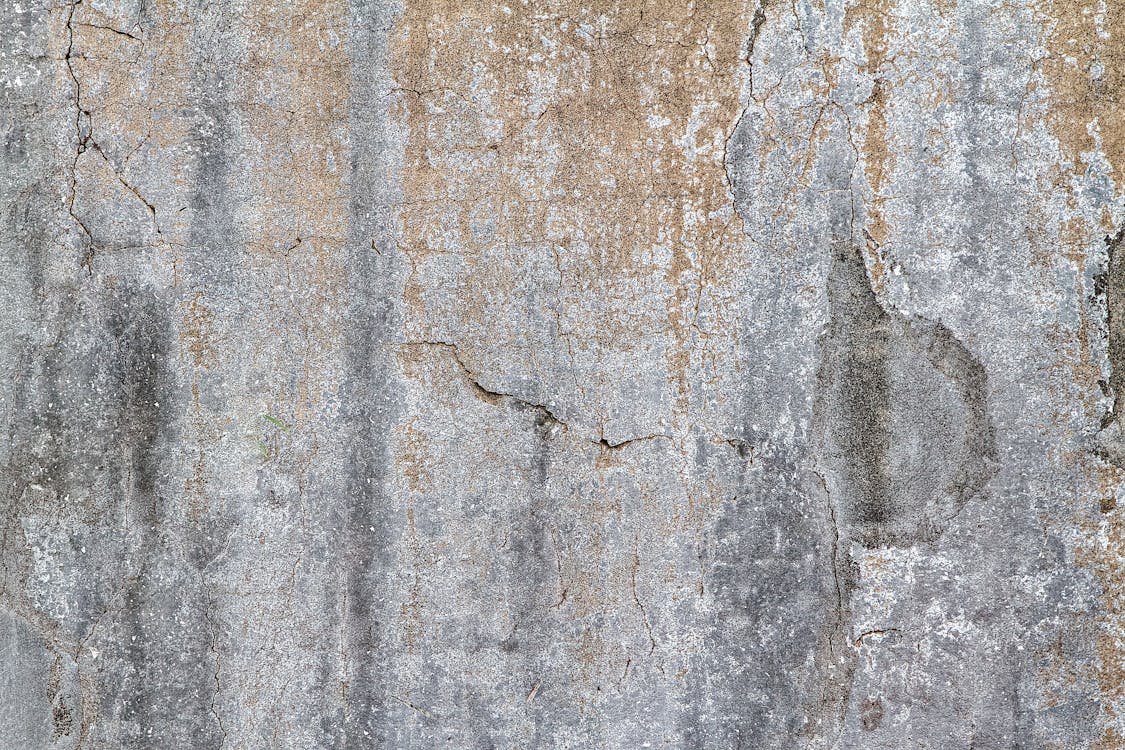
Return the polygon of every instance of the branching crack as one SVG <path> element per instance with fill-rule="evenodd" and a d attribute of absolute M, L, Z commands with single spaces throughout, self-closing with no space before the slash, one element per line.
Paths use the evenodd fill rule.
<path fill-rule="evenodd" d="M 81 0 L 74 0 L 69 6 L 66 22 L 67 47 L 64 57 L 64 62 L 73 87 L 73 102 L 75 110 L 75 153 L 70 165 L 69 190 L 65 201 L 68 214 L 85 236 L 87 246 L 82 253 L 82 264 L 90 274 L 91 266 L 97 247 L 92 233 L 75 210 L 77 187 L 77 168 L 80 157 L 90 148 L 96 151 L 105 161 L 121 184 L 145 205 L 151 216 L 156 233 L 161 234 L 154 205 L 142 196 L 139 190 L 124 177 L 93 137 L 91 112 L 82 106 L 82 86 L 73 62 L 75 57 L 74 38 L 74 25 L 105 30 L 128 38 L 134 41 L 143 42 L 140 38 L 128 32 L 106 26 L 73 20 Z"/>
<path fill-rule="evenodd" d="M 134 185 L 127 181 L 123 175 L 114 165 L 108 156 L 98 143 L 93 139 L 92 134 L 87 134 L 87 145 L 98 153 L 114 173 L 119 182 L 140 201 L 146 207 L 149 212 L 153 222 L 156 234 L 162 234 L 157 219 L 157 213 L 154 205 L 147 200 Z"/>
<path fill-rule="evenodd" d="M 71 163 L 69 193 L 66 200 L 67 210 L 72 219 L 86 237 L 89 246 L 83 252 L 82 263 L 89 273 L 95 249 L 93 236 L 74 209 L 77 181 L 77 164 L 81 154 L 85 151 L 89 135 L 88 128 L 84 133 L 83 120 L 89 121 L 89 113 L 83 109 L 81 102 L 81 85 L 73 66 L 72 60 L 74 53 L 74 35 L 73 18 L 77 7 L 82 0 L 74 0 L 69 7 L 66 23 L 68 42 L 64 60 L 68 73 L 74 88 L 75 124 L 76 144 L 74 157 Z"/>

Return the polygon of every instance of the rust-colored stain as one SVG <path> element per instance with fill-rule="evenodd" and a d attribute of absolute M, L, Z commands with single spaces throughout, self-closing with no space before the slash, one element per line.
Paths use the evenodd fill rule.
<path fill-rule="evenodd" d="M 332 290 L 323 286 L 340 280 L 339 255 L 346 238 L 348 157 L 347 132 L 350 89 L 350 63 L 347 52 L 348 4 L 337 0 L 314 0 L 290 4 L 285 13 L 255 13 L 248 15 L 247 88 L 252 98 L 245 115 L 253 158 L 251 201 L 245 211 L 253 219 L 250 251 L 265 254 L 303 272 L 301 281 L 317 285 L 313 293 L 325 300 Z"/>
<path fill-rule="evenodd" d="M 748 67 L 742 58 L 754 2 L 555 2 L 534 4 L 421 0 L 408 3 L 395 36 L 393 66 L 408 136 L 401 184 L 400 249 L 413 269 L 405 288 L 408 334 L 422 339 L 437 328 L 503 330 L 495 322 L 528 304 L 521 277 L 542 273 L 529 265 L 533 256 L 553 265 L 559 289 L 543 304 L 556 317 L 557 333 L 573 350 L 619 351 L 641 346 L 646 337 L 669 336 L 665 362 L 683 400 L 687 387 L 685 373 L 700 334 L 696 326 L 702 292 L 731 282 L 732 261 L 745 241 L 724 167 L 725 146 L 741 112 L 740 95 Z M 636 304 L 638 300 L 660 300 L 656 307 Z M 447 283 L 434 284 L 437 273 L 446 274 Z M 449 308 L 447 294 L 456 296 L 457 307 Z"/>
<path fill-rule="evenodd" d="M 181 311 L 182 328 L 179 335 L 181 341 L 185 346 L 195 366 L 208 369 L 214 365 L 213 336 L 212 330 L 215 314 L 205 305 L 202 292 L 197 292 L 183 304 L 187 308 Z"/>
<path fill-rule="evenodd" d="M 344 287 L 349 165 L 347 141 L 350 91 L 348 44 L 349 5 L 341 0 L 314 0 L 290 4 L 284 13 L 250 13 L 246 18 L 247 48 L 244 89 L 249 100 L 244 115 L 249 163 L 247 201 L 242 210 L 248 221 L 249 268 L 275 280 L 281 291 L 271 302 L 261 343 L 264 359 L 276 358 L 278 370 L 297 374 L 276 392 L 277 401 L 294 405 L 293 420 L 299 424 L 314 417 L 330 394 L 323 390 L 327 380 L 319 374 L 333 370 L 341 333 L 339 294 Z"/>
<path fill-rule="evenodd" d="M 1098 742 L 1093 746 L 1092 750 L 1120 750 L 1125 747 L 1125 737 L 1113 727 L 1107 729 Z"/>
<path fill-rule="evenodd" d="M 78 4 L 72 12 L 55 14 L 61 39 L 73 38 L 72 54 L 61 75 L 73 75 L 89 141 L 75 156 L 76 213 L 134 205 L 145 221 L 120 229 L 142 244 L 98 249 L 100 253 L 151 250 L 175 268 L 182 268 L 186 257 L 220 252 L 235 256 L 244 270 L 262 282 L 262 293 L 253 294 L 235 320 L 196 290 L 180 305 L 178 325 L 184 358 L 198 368 L 218 369 L 236 358 L 251 357 L 269 371 L 293 373 L 273 383 L 272 401 L 293 405 L 293 422 L 300 423 L 314 415 L 333 394 L 325 392 L 323 373 L 334 367 L 341 326 L 336 301 L 343 286 L 349 184 L 348 133 L 351 64 L 348 55 L 349 5 L 341 0 L 305 0 L 287 3 L 284 13 L 228 12 L 229 25 L 220 30 L 236 57 L 222 61 L 237 72 L 228 76 L 236 153 L 224 166 L 233 189 L 227 200 L 238 233 L 237 247 L 212 248 L 193 245 L 192 224 L 196 212 L 189 195 L 199 168 L 200 134 L 214 128 L 197 96 L 202 71 L 212 66 L 191 51 L 199 42 L 192 13 L 175 2 L 157 1 L 142 16 L 101 5 Z M 140 181 L 156 172 L 164 177 L 159 185 Z M 236 347 L 232 342 L 247 324 L 251 328 Z"/>
<path fill-rule="evenodd" d="M 395 458 L 396 464 L 407 479 L 407 485 L 411 492 L 425 492 L 432 486 L 433 481 L 429 467 L 435 465 L 439 458 L 432 453 L 426 433 L 417 426 L 418 418 L 412 418 L 399 428 L 399 435 L 395 441 L 397 448 Z"/>
<path fill-rule="evenodd" d="M 1045 17 L 1044 25 L 1047 54 L 1039 65 L 1050 86 L 1051 99 L 1047 117 L 1048 125 L 1059 140 L 1063 156 L 1069 161 L 1071 173 L 1085 174 L 1088 156 L 1100 150 L 1111 165 L 1113 178 L 1119 190 L 1125 183 L 1125 37 L 1125 3 L 1094 0 L 1043 0 L 1041 11 Z"/>
<path fill-rule="evenodd" d="M 1122 97 L 1125 90 L 1125 3 L 1089 0 L 1045 0 L 1041 5 L 1047 55 L 1039 64 L 1051 94 L 1045 121 L 1058 140 L 1065 163 L 1056 181 L 1067 182 L 1067 175 L 1085 176 L 1099 151 L 1108 162 L 1118 195 L 1125 184 L 1125 108 Z M 1123 478 L 1119 469 L 1103 462 L 1090 462 L 1094 475 L 1101 478 L 1090 501 L 1104 511 L 1078 555 L 1078 560 L 1092 569 L 1102 581 L 1105 612 L 1096 644 L 1099 684 L 1104 716 L 1108 721 L 1119 725 L 1125 706 L 1125 646 L 1119 636 L 1125 620 L 1125 572 L 1120 563 L 1125 551 L 1125 525 L 1117 511 L 1104 512 L 1107 497 L 1111 497 Z M 1112 233 L 1112 218 L 1106 214 L 1089 223 L 1076 221 L 1060 229 L 1063 244 L 1073 243 L 1082 249 L 1070 251 L 1070 260 L 1082 270 L 1089 238 Z M 1079 352 L 1073 364 L 1077 381 L 1089 385 L 1088 392 L 1093 394 L 1100 371 L 1088 352 L 1089 323 L 1084 313 L 1079 328 Z M 1109 724 L 1097 747 L 1106 750 L 1125 747 L 1125 741 L 1113 724 Z"/>
<path fill-rule="evenodd" d="M 1101 514 L 1097 519 L 1088 521 L 1082 528 L 1081 542 L 1075 554 L 1076 562 L 1092 570 L 1101 581 L 1103 588 L 1103 612 L 1098 619 L 1098 633 L 1094 644 L 1097 657 L 1096 675 L 1104 718 L 1108 721 L 1100 741 L 1095 747 L 1108 749 L 1125 747 L 1116 728 L 1125 711 L 1125 646 L 1120 637 L 1125 621 L 1125 569 L 1120 562 L 1125 556 L 1125 524 L 1115 508 L 1106 509 L 1105 498 L 1111 497 L 1125 478 L 1125 473 L 1116 466 L 1092 456 L 1087 456 L 1081 462 L 1082 468 L 1096 480 L 1087 499 L 1089 505 L 1096 505 Z"/>
<path fill-rule="evenodd" d="M 885 199 L 883 194 L 893 172 L 896 152 L 888 142 L 888 110 L 890 105 L 892 84 L 888 77 L 890 73 L 888 53 L 894 30 L 893 0 L 872 0 L 861 5 L 850 6 L 845 13 L 844 25 L 845 33 L 857 24 L 860 28 L 866 60 L 859 66 L 860 72 L 874 77 L 870 94 L 861 106 L 866 115 L 866 125 L 863 135 L 863 157 L 865 173 L 871 192 L 871 199 L 866 207 L 867 218 L 866 227 L 869 239 L 866 247 L 872 283 L 877 290 L 882 287 L 886 270 L 879 248 L 886 243 L 889 231 L 883 206 Z"/>
<path fill-rule="evenodd" d="M 147 241 L 163 248 L 166 253 L 179 254 L 188 223 L 185 214 L 161 204 L 149 185 L 139 182 L 154 165 L 160 165 L 162 180 L 181 188 L 191 183 L 193 164 L 182 156 L 190 150 L 193 137 L 191 117 L 185 115 L 192 106 L 189 83 L 193 76 L 188 29 L 192 18 L 179 3 L 159 0 L 152 3 L 143 25 L 112 5 L 82 3 L 58 15 L 59 38 L 68 40 L 71 52 L 66 66 L 60 67 L 60 75 L 72 76 L 80 83 L 78 92 L 70 81 L 71 94 L 86 113 L 81 119 L 90 139 L 74 160 L 75 189 L 92 205 L 120 200 L 136 206 L 135 216 L 147 216 L 144 226 L 134 227 Z"/>

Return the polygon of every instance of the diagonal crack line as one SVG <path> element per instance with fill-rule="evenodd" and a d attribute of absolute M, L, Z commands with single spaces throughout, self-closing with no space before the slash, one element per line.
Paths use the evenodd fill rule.
<path fill-rule="evenodd" d="M 900 629 L 896 627 L 890 627 L 888 628 L 867 630 L 854 639 L 853 644 L 855 647 L 859 647 L 863 643 L 866 638 L 874 636 L 886 636 L 895 633 L 901 633 Z"/>
<path fill-rule="evenodd" d="M 458 365 L 478 398 L 488 403 L 495 405 L 504 399 L 510 399 L 528 408 L 540 411 L 549 420 L 568 429 L 569 425 L 562 419 L 548 406 L 521 397 L 514 394 L 492 390 L 483 386 L 480 382 L 479 378 L 465 362 L 457 345 L 449 342 L 424 340 L 420 341 L 406 342 L 406 345 L 417 345 L 437 347 L 448 351 L 453 359 Z"/>
<path fill-rule="evenodd" d="M 110 32 L 114 34 L 122 36 L 134 41 L 143 43 L 143 40 L 139 37 L 131 33 L 109 26 L 84 22 L 80 22 L 78 25 L 88 28 L 98 29 Z"/>
<path fill-rule="evenodd" d="M 87 138 L 88 145 L 102 157 L 120 183 L 139 200 L 143 203 L 151 215 L 156 233 L 159 235 L 161 232 L 157 218 L 157 212 L 155 206 L 147 200 L 135 186 L 125 179 L 124 175 L 113 163 L 105 152 L 90 134 Z"/>
<path fill-rule="evenodd" d="M 637 589 L 637 574 L 640 568 L 639 543 L 636 533 L 634 536 L 634 554 L 633 565 L 631 573 L 631 586 L 633 599 L 635 604 L 640 611 L 650 644 L 649 656 L 653 654 L 657 646 L 657 642 L 654 636 L 653 629 L 648 614 L 647 609 L 641 601 Z"/>
<path fill-rule="evenodd" d="M 560 426 L 567 431 L 575 431 L 569 423 L 563 419 L 548 405 L 539 403 L 511 393 L 493 390 L 482 385 L 478 376 L 466 363 L 461 355 L 459 347 L 454 343 L 443 341 L 421 340 L 402 342 L 406 346 L 427 346 L 439 348 L 447 351 L 459 367 L 476 396 L 483 401 L 492 405 L 498 405 L 503 399 L 509 399 L 525 408 L 539 411 L 547 421 Z M 670 436 L 659 434 L 649 434 L 614 442 L 602 436 L 596 439 L 586 438 L 590 442 L 595 444 L 606 450 L 618 450 L 632 444 L 656 439 L 673 440 Z"/>

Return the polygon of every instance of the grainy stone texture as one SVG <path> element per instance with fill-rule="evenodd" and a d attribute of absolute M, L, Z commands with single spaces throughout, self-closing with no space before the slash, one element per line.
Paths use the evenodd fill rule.
<path fill-rule="evenodd" d="M 245 0 L 4 0 L 0 44 L 3 209 L 0 225 L 0 466 L 0 750 L 282 748 L 1125 748 L 1125 483 L 1125 210 L 1125 4 L 1116 0 L 544 0 L 298 0 L 278 4 Z"/>

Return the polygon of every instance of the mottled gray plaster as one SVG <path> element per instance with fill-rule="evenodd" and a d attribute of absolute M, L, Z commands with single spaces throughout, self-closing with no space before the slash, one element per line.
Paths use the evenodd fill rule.
<path fill-rule="evenodd" d="M 0 443 L 0 750 L 314 748 L 1125 748 L 1122 490 L 1125 453 L 1117 396 L 1125 385 L 1125 272 L 1121 253 L 1122 13 L 1115 3 L 948 0 L 669 3 L 223 2 L 26 1 L 0 12 L 0 406 L 5 434 Z"/>

